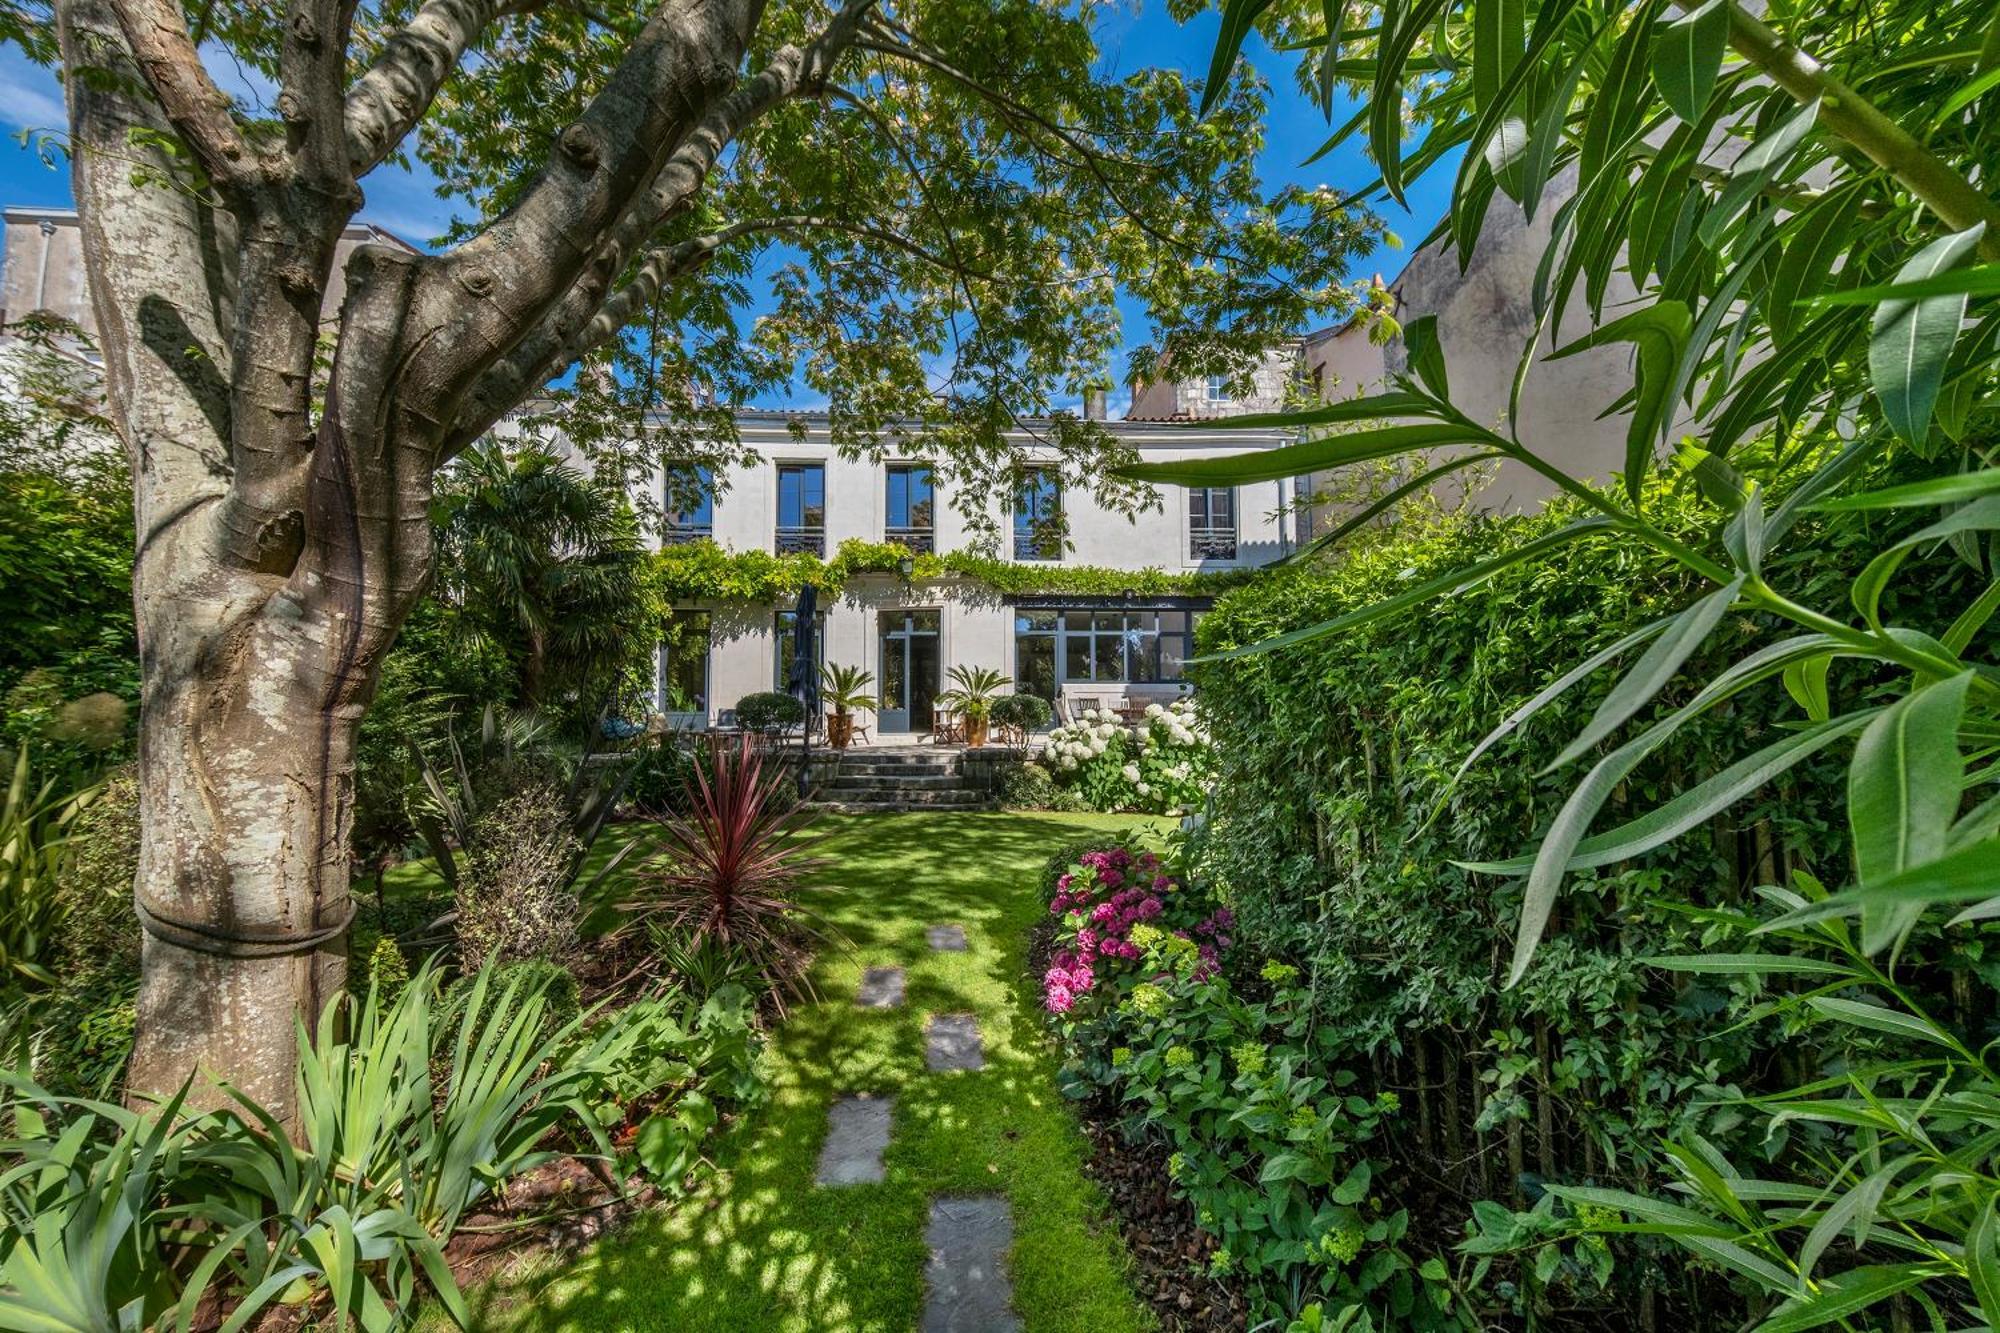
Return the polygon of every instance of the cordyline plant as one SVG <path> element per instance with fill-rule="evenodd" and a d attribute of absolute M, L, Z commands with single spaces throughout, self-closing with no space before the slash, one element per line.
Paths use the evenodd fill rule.
<path fill-rule="evenodd" d="M 1098 62 L 1091 7 L 1026 0 L 624 0 L 588 5 L 539 0 L 3 0 L 0 38 L 63 70 L 75 200 L 111 420 L 128 453 L 139 537 L 134 592 L 142 664 L 140 917 L 147 932 L 130 1087 L 165 1096 L 199 1067 L 290 1117 L 297 1014 L 314 1015 L 344 984 L 355 736 L 387 653 L 433 571 L 429 514 L 437 471 L 513 409 L 579 364 L 565 400 L 605 411 L 566 422 L 572 441 L 646 466 L 733 453 L 729 404 L 794 378 L 829 396 L 842 447 L 871 450 L 902 420 L 955 493 L 985 496 L 1013 461 L 1001 443 L 1015 413 L 1049 413 L 1106 362 L 1121 337 L 1120 291 L 1150 306 L 1156 343 L 1194 373 L 1239 370 L 1310 311 L 1344 303 L 1340 269 L 1372 223 L 1328 196 L 1263 189 L 1247 162 L 1259 136 L 1259 90 L 1238 80 L 1200 128 L 1183 78 L 1167 70 L 1112 76 Z M 414 159 L 429 165 L 469 217 L 438 254 L 348 234 L 370 172 Z M 1097 464 L 1121 451 L 1108 431 L 1064 414 L 1048 433 L 1074 481 L 1132 500 Z M 769 314 L 739 321 L 755 256 L 780 242 Z M 209 52 L 267 92 L 232 99 L 210 77 Z"/>
<path fill-rule="evenodd" d="M 782 770 L 765 771 L 762 753 L 751 735 L 710 739 L 688 776 L 683 813 L 662 821 L 656 865 L 634 878 L 640 892 L 621 903 L 632 926 L 645 926 L 656 936 L 698 946 L 711 942 L 753 972 L 764 990 L 779 996 L 800 986 L 814 945 L 833 937 L 830 925 L 799 901 L 807 881 L 824 863 L 809 855 L 811 841 L 803 836 L 814 814 L 794 800 Z"/>
<path fill-rule="evenodd" d="M 1636 656 L 1555 765 L 1590 764 L 1532 855 L 1473 868 L 1526 881 L 1510 981 L 1529 968 L 1568 872 L 1629 860 L 1696 828 L 1818 751 L 1849 743 L 1849 878 L 1829 891 L 1763 888 L 1784 914 L 1745 930 L 1842 948 L 1839 964 L 1767 953 L 1701 955 L 1684 966 L 1722 974 L 1833 977 L 1809 1002 L 1819 1020 L 1952 1053 L 1932 1066 L 1858 1064 L 1765 1109 L 1855 1130 L 1854 1157 L 1811 1187 L 1742 1180 L 1705 1145 L 1675 1147 L 1694 1193 L 1724 1219 L 1614 1200 L 1782 1304 L 1762 1329 L 1802 1329 L 1851 1318 L 1901 1292 L 2000 1324 L 2000 1215 L 1983 1180 L 1994 1172 L 1991 1057 L 1911 1008 L 1893 981 L 1894 952 L 1932 904 L 1971 904 L 1960 920 L 1995 915 L 2000 889 L 2000 799 L 1993 795 L 2000 698 L 1989 623 L 2000 602 L 1995 338 L 2000 334 L 2000 135 L 2000 17 L 1988 1 L 1881 0 L 1840 6 L 1605 0 L 1398 0 L 1378 5 L 1228 0 L 1217 66 L 1226 69 L 1252 24 L 1312 52 L 1307 69 L 1329 100 L 1342 83 L 1363 91 L 1363 107 L 1333 140 L 1363 133 L 1387 196 L 1445 162 L 1457 164 L 1451 207 L 1434 240 L 1469 255 L 1490 209 L 1549 210 L 1552 235 L 1530 293 L 1536 317 L 1503 425 L 1455 400 L 1436 321 L 1416 318 L 1403 329 L 1409 367 L 1382 393 L 1258 422 L 1307 428 L 1301 444 L 1248 458 L 1131 469 L 1128 475 L 1193 485 L 1240 484 L 1439 448 L 1448 454 L 1334 530 L 1333 542 L 1458 468 L 1504 459 L 1538 472 L 1587 512 L 1570 527 L 1333 619 L 1242 650 L 1261 653 L 1418 608 L 1573 540 L 1633 540 L 1663 551 L 1713 587 L 1688 608 L 1624 636 L 1553 680 L 1477 745 L 1467 765 L 1562 694 L 1623 656 Z M 1551 358 L 1614 343 L 1633 348 L 1633 388 L 1613 404 L 1629 421 L 1620 489 L 1566 474 L 1519 424 L 1520 391 L 1558 321 L 1582 311 L 1588 327 L 1556 338 Z M 1748 689 L 1782 682 L 1801 708 L 1797 726 L 1620 827 L 1590 832 L 1605 802 L 1692 719 Z M 1766 579 L 1767 558 L 1813 510 L 1879 512 L 1884 543 L 1835 606 Z M 1714 506 L 1708 533 L 1687 541 L 1649 520 L 1638 499 L 1675 422 L 1686 423 L 1675 464 Z M 1777 632 L 1661 714 L 1651 706 L 1723 618 L 1751 614 Z M 1935 559 L 1964 560 L 1989 583 L 1961 605 L 1884 594 Z M 1838 1273 L 1814 1266 L 1842 1231 L 1883 1247 Z M 1638 291 L 1605 319 L 1614 277 Z M 1405 151 L 1406 111 L 1424 137 Z M 1808 1232 L 1795 1258 L 1782 1232 Z"/>

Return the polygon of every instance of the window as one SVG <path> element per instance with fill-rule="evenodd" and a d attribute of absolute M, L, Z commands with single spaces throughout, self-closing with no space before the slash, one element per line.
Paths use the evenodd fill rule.
<path fill-rule="evenodd" d="M 669 615 L 666 640 L 662 643 L 662 667 L 660 685 L 660 706 L 663 713 L 699 713 L 705 720 L 708 709 L 710 640 L 710 620 L 707 612 L 676 610 Z"/>
<path fill-rule="evenodd" d="M 1053 468 L 1030 468 L 1024 472 L 1017 486 L 1014 519 L 1014 555 L 1019 560 L 1061 560 L 1063 551 L 1063 523 L 1060 480 Z"/>
<path fill-rule="evenodd" d="M 713 494 L 712 475 L 708 467 L 672 470 L 666 480 L 663 499 L 663 545 L 677 545 L 713 536 Z"/>
<path fill-rule="evenodd" d="M 792 671 L 797 648 L 797 613 L 793 611 L 779 611 L 775 619 L 775 632 L 774 689 L 783 692 L 790 690 L 792 683 Z M 825 663 L 825 612 L 815 614 L 814 653 L 815 671 Z"/>
<path fill-rule="evenodd" d="M 888 468 L 886 474 L 886 499 L 885 540 L 903 544 L 913 552 L 928 553 L 934 549 L 934 498 L 932 469 L 924 465 L 896 465 Z"/>
<path fill-rule="evenodd" d="M 805 552 L 823 557 L 825 553 L 825 468 L 818 464 L 785 464 L 778 467 L 778 506 L 775 547 L 778 554 Z"/>
<path fill-rule="evenodd" d="M 1211 375 L 1206 377 L 1204 384 L 1204 400 L 1209 403 L 1216 404 L 1231 402 L 1230 377 L 1226 375 Z"/>
<path fill-rule="evenodd" d="M 1237 555 L 1237 530 L 1234 487 L 1191 487 L 1188 492 L 1189 538 L 1189 557 L 1194 560 L 1212 559 L 1233 560 Z"/>
<path fill-rule="evenodd" d="M 1199 613 L 1180 609 L 1141 608 L 1125 610 L 1018 610 L 1015 619 L 1015 688 L 1053 700 L 1061 683 L 1152 683 L 1178 681 L 1183 676 L 1183 664 L 1192 653 L 1193 624 Z"/>

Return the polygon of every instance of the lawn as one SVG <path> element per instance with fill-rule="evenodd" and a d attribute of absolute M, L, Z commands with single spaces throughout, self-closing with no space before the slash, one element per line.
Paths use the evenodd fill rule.
<path fill-rule="evenodd" d="M 1097 1192 L 1082 1172 L 1083 1139 L 1056 1085 L 1025 974 L 1025 937 L 1042 910 L 1035 873 L 1053 851 L 1086 832 L 1129 830 L 1141 821 L 1121 817 L 967 813 L 853 816 L 828 821 L 826 882 L 838 891 L 814 896 L 854 947 L 822 955 L 812 975 L 818 1001 L 799 1005 L 776 1033 L 771 1053 L 774 1095 L 720 1150 L 717 1176 L 689 1200 L 641 1216 L 617 1235 L 571 1260 L 535 1260 L 471 1295 L 485 1328 L 533 1333 L 557 1330 L 906 1330 L 916 1327 L 922 1306 L 927 1202 L 936 1195 L 1004 1194 L 1013 1206 L 1013 1302 L 1028 1331 L 1114 1333 L 1153 1326 L 1125 1281 L 1126 1257 Z M 854 1090 L 894 1094 L 894 1126 L 882 1183 L 829 1189 L 812 1181 L 832 1099 Z M 931 1012 L 974 1012 L 986 1044 L 983 1072 L 932 1074 L 925 1069 L 923 1027 Z M 904 965 L 909 987 L 904 1008 L 886 1011 L 859 1010 L 853 999 L 864 966 Z M 926 946 L 925 926 L 952 921 L 966 927 L 968 951 L 936 954 Z"/>

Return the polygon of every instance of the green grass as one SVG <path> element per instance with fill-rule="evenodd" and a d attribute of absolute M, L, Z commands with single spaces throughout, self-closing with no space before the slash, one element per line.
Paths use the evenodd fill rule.
<path fill-rule="evenodd" d="M 537 1259 L 469 1296 L 481 1311 L 480 1327 L 529 1333 L 569 1330 L 909 1330 L 921 1316 L 928 1200 L 935 1195 L 1004 1193 L 1011 1201 L 1015 1232 L 1011 1264 L 1016 1309 L 1030 1333 L 1070 1330 L 1113 1333 L 1153 1327 L 1125 1280 L 1127 1258 L 1095 1188 L 1083 1174 L 1084 1140 L 1054 1081 L 1054 1061 L 1043 1039 L 1024 959 L 1027 932 L 1042 911 L 1035 875 L 1050 853 L 1085 832 L 1131 830 L 1130 817 L 1007 814 L 913 814 L 830 819 L 825 882 L 839 891 L 813 897 L 854 946 L 822 955 L 813 972 L 818 1001 L 799 1005 L 775 1035 L 771 1054 L 774 1094 L 719 1151 L 717 1176 L 690 1199 L 640 1216 L 619 1233 L 573 1259 Z M 812 1181 L 832 1099 L 852 1090 L 891 1093 L 897 1098 L 884 1183 L 820 1189 Z M 983 1072 L 932 1074 L 924 1068 L 923 1027 L 932 1012 L 976 1013 L 988 1062 Z M 863 966 L 904 965 L 908 998 L 898 1011 L 862 1011 L 853 1000 Z M 949 921 L 966 927 L 967 953 L 933 953 L 924 927 Z"/>

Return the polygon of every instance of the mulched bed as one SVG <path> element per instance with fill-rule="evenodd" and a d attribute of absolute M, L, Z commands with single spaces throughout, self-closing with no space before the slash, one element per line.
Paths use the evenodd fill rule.
<path fill-rule="evenodd" d="M 1118 1127 L 1117 1107 L 1105 1097 L 1075 1104 L 1090 1148 L 1085 1170 L 1107 1195 L 1135 1267 L 1132 1279 L 1135 1292 L 1151 1307 L 1165 1333 L 1217 1333 L 1248 1328 L 1248 1304 L 1241 1279 L 1209 1277 L 1207 1268 L 1218 1243 L 1198 1227 L 1192 1206 L 1173 1195 L 1168 1183 L 1167 1150 L 1155 1142 L 1128 1143 Z M 1046 969 L 1054 946 L 1055 924 L 1044 921 L 1031 934 L 1028 951 L 1031 978 L 1038 980 Z"/>

